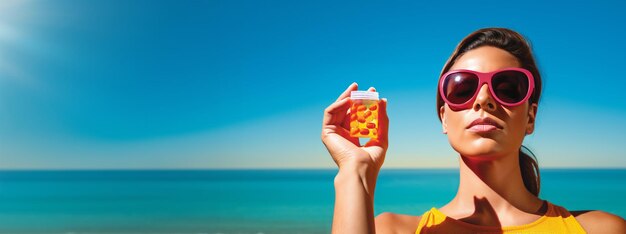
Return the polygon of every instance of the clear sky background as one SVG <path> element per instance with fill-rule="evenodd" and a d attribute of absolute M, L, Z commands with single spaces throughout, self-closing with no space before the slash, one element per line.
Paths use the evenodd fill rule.
<path fill-rule="evenodd" d="M 229 168 L 336 168 L 320 140 L 322 111 L 354 80 L 363 88 L 374 86 L 389 100 L 390 142 L 385 167 L 457 167 L 457 155 L 442 133 L 435 106 L 436 85 L 440 70 L 458 42 L 474 30 L 485 27 L 508 27 L 520 32 L 531 41 L 544 81 L 535 134 L 525 138 L 525 144 L 538 156 L 540 167 L 626 167 L 626 109 L 624 65 L 626 61 L 625 1 L 567 1 L 548 3 L 541 1 L 440 1 L 244 1 L 1 1 L 0 6 L 0 169 Z"/>

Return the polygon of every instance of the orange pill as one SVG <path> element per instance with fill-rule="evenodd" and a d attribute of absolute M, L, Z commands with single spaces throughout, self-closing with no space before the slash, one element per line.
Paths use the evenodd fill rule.
<path fill-rule="evenodd" d="M 358 127 L 359 123 L 358 125 L 358 122 L 354 121 L 352 121 L 351 120 L 350 125 L 351 128 Z"/>
<path fill-rule="evenodd" d="M 357 118 L 358 122 L 365 123 L 366 121 L 365 117 L 361 116 L 357 116 L 359 117 Z"/>
<path fill-rule="evenodd" d="M 371 122 L 369 123 L 367 123 L 366 126 L 367 128 L 372 129 L 376 128 L 376 124 Z"/>
<path fill-rule="evenodd" d="M 365 128 L 364 128 L 360 130 L 360 134 L 363 135 L 368 135 L 369 134 L 369 130 Z"/>
<path fill-rule="evenodd" d="M 365 111 L 364 113 L 364 117 L 367 118 L 372 115 L 372 112 L 370 111 Z"/>
<path fill-rule="evenodd" d="M 351 129 L 350 134 L 353 135 L 355 135 L 359 133 L 359 128 L 354 127 L 352 128 Z"/>
<path fill-rule="evenodd" d="M 356 113 L 352 113 L 350 116 L 350 121 L 355 121 L 357 118 L 357 114 Z"/>
<path fill-rule="evenodd" d="M 373 111 L 377 110 L 378 106 L 379 105 L 373 104 L 375 105 L 371 105 L 369 108 L 369 110 Z"/>
<path fill-rule="evenodd" d="M 363 105 L 358 105 L 357 110 L 358 111 L 363 111 L 367 109 L 367 107 Z"/>

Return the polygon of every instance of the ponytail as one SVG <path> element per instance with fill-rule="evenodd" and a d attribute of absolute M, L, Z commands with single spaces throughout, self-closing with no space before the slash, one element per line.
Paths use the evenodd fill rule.
<path fill-rule="evenodd" d="M 526 147 L 522 146 L 519 151 L 519 162 L 522 178 L 526 189 L 536 196 L 539 196 L 540 188 L 540 174 L 537 160 L 533 153 Z M 524 148 L 528 153 L 522 151 Z"/>

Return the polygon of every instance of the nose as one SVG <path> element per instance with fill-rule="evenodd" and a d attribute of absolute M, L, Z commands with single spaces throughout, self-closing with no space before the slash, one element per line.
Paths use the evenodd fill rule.
<path fill-rule="evenodd" d="M 487 111 L 495 111 L 496 109 L 496 103 L 490 92 L 487 84 L 483 84 L 481 87 L 479 92 L 473 105 L 473 109 L 476 111 L 483 109 Z"/>

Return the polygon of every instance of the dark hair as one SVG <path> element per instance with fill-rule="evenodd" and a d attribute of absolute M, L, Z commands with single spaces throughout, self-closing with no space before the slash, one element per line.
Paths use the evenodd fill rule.
<path fill-rule="evenodd" d="M 531 72 L 534 77 L 535 88 L 529 100 L 530 104 L 539 102 L 542 86 L 540 74 L 531 51 L 530 45 L 524 37 L 518 33 L 512 30 L 504 28 L 483 28 L 472 33 L 463 39 L 458 45 L 446 63 L 440 75 L 449 71 L 459 57 L 471 50 L 483 46 L 492 46 L 506 51 L 515 56 L 520 63 L 522 67 Z M 540 187 L 540 178 L 537 160 L 533 153 L 525 146 L 521 146 L 519 150 L 519 162 L 523 181 L 526 189 L 538 197 Z M 437 112 L 439 113 L 440 109 L 445 103 L 437 91 Z M 441 122 L 441 116 L 438 114 L 439 118 Z M 524 148 L 528 153 L 522 151 Z"/>

